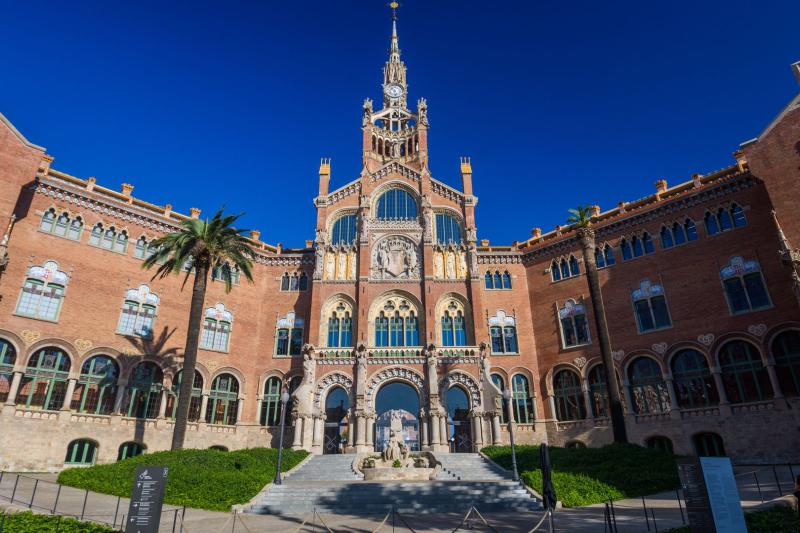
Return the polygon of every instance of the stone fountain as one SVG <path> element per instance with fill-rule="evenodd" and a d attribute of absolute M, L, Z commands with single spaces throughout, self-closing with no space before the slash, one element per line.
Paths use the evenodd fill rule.
<path fill-rule="evenodd" d="M 396 431 L 392 431 L 389 439 L 386 443 L 381 454 L 369 453 L 359 454 L 353 462 L 353 469 L 357 472 L 363 473 L 365 480 L 381 481 L 400 480 L 434 480 L 441 470 L 441 465 L 430 452 L 411 453 L 407 445 Z"/>

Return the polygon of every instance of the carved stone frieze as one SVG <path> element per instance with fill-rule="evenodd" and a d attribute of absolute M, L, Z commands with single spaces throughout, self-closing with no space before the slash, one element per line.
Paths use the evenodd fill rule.
<path fill-rule="evenodd" d="M 465 373 L 460 371 L 456 371 L 449 374 L 442 379 L 439 384 L 440 390 L 447 391 L 452 385 L 459 384 L 466 388 L 469 394 L 473 408 L 478 408 L 481 404 L 481 398 L 480 389 L 477 383 L 472 377 Z"/>
<path fill-rule="evenodd" d="M 405 236 L 393 235 L 380 240 L 373 248 L 371 258 L 370 277 L 377 279 L 420 279 L 420 252 L 417 244 Z"/>

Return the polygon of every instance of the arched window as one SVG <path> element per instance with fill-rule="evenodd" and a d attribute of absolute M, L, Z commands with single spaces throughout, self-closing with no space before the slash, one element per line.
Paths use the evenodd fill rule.
<path fill-rule="evenodd" d="M 671 365 L 674 387 L 679 407 L 686 409 L 705 407 L 718 404 L 718 394 L 714 383 L 714 379 L 711 373 L 705 357 L 695 349 L 685 349 L 675 354 L 672 359 Z"/>
<path fill-rule="evenodd" d="M 7 401 L 9 395 L 14 372 L 14 367 L 16 360 L 16 352 L 14 347 L 11 343 L 0 337 L 0 403 Z"/>
<path fill-rule="evenodd" d="M 674 222 L 672 226 L 672 234 L 675 245 L 681 245 L 687 242 L 687 237 L 683 226 L 677 222 Z"/>
<path fill-rule="evenodd" d="M 464 310 L 462 305 L 454 300 L 452 300 L 444 311 L 441 320 L 441 324 L 442 346 L 448 347 L 459 346 L 467 346 L 467 341 Z"/>
<path fill-rule="evenodd" d="M 122 309 L 117 328 L 117 332 L 126 335 L 132 335 L 148 338 L 152 337 L 154 321 L 159 303 L 159 297 L 154 293 L 150 292 L 150 288 L 144 284 L 135 289 L 130 289 L 126 292 Z"/>
<path fill-rule="evenodd" d="M 578 261 L 577 260 L 574 256 L 570 256 L 569 262 L 570 272 L 570 276 L 578 276 L 580 272 L 579 267 Z"/>
<path fill-rule="evenodd" d="M 534 422 L 534 417 L 533 402 L 531 397 L 528 379 L 523 374 L 515 374 L 512 379 L 512 396 L 515 421 L 518 423 L 526 424 Z"/>
<path fill-rule="evenodd" d="M 56 215 L 54 208 L 50 208 L 44 212 L 40 223 L 39 230 L 49 233 L 53 233 L 55 227 Z"/>
<path fill-rule="evenodd" d="M 661 248 L 665 249 L 670 248 L 675 245 L 672 232 L 666 226 L 662 226 L 660 233 Z"/>
<path fill-rule="evenodd" d="M 135 367 L 128 382 L 125 413 L 129 417 L 145 419 L 153 419 L 158 416 L 160 407 L 163 378 L 162 370 L 153 362 L 142 362 Z"/>
<path fill-rule="evenodd" d="M 495 271 L 493 277 L 494 288 L 499 290 L 502 286 L 502 279 L 501 275 L 499 271 Z"/>
<path fill-rule="evenodd" d="M 630 245 L 626 239 L 622 239 L 620 242 L 620 248 L 623 262 L 633 258 L 632 250 Z"/>
<path fill-rule="evenodd" d="M 575 300 L 570 299 L 565 302 L 563 307 L 558 310 L 558 314 L 561 328 L 563 346 L 566 348 L 588 344 L 590 344 L 589 329 L 586 317 L 585 305 L 576 303 Z"/>
<path fill-rule="evenodd" d="M 276 326 L 276 355 L 287 355 L 294 356 L 301 355 L 302 351 L 304 330 L 304 319 L 296 316 L 294 312 L 289 312 L 286 316 L 278 319 Z"/>
<path fill-rule="evenodd" d="M 747 225 L 747 221 L 743 210 L 740 206 L 734 203 L 730 208 L 730 215 L 732 219 L 734 228 L 742 227 Z"/>
<path fill-rule="evenodd" d="M 775 369 L 778 377 L 779 384 L 784 395 L 789 397 L 800 396 L 800 333 L 796 330 L 790 330 L 781 333 L 775 337 L 771 345 L 771 351 L 776 363 Z"/>
<path fill-rule="evenodd" d="M 498 374 L 494 373 L 490 375 L 493 383 L 499 390 L 502 394 L 506 390 L 504 380 L 502 376 Z M 508 401 L 503 397 L 501 401 L 501 412 L 497 414 L 500 416 L 500 423 L 505 424 L 508 420 Z"/>
<path fill-rule="evenodd" d="M 53 321 L 58 319 L 60 308 L 68 278 L 66 273 L 59 270 L 58 265 L 55 261 L 47 261 L 43 265 L 30 267 L 16 308 L 16 314 L 32 318 Z"/>
<path fill-rule="evenodd" d="M 707 235 L 711 236 L 717 234 L 720 230 L 718 221 L 716 217 L 710 212 L 706 212 L 704 218 L 704 222 Z"/>
<path fill-rule="evenodd" d="M 763 278 L 758 261 L 754 260 L 745 261 L 740 255 L 731 259 L 730 263 L 722 268 L 720 272 L 731 314 L 736 314 L 771 307 L 771 302 Z"/>
<path fill-rule="evenodd" d="M 684 222 L 683 227 L 688 242 L 689 241 L 694 241 L 698 239 L 697 229 L 695 223 L 692 219 L 688 218 Z"/>
<path fill-rule="evenodd" d="M 652 254 L 655 250 L 653 242 L 651 237 L 648 232 L 644 232 L 642 236 L 642 241 L 644 249 L 644 254 Z"/>
<path fill-rule="evenodd" d="M 628 369 L 628 374 L 634 411 L 638 414 L 664 413 L 670 411 L 670 402 L 669 393 L 662 375 L 661 368 L 657 362 L 648 357 L 640 357 L 631 362 Z"/>
<path fill-rule="evenodd" d="M 645 443 L 648 448 L 672 454 L 673 453 L 673 445 L 672 441 L 668 438 L 663 436 L 653 436 L 646 439 Z"/>
<path fill-rule="evenodd" d="M 504 271 L 502 275 L 502 288 L 505 289 L 511 289 L 512 287 L 511 276 L 508 271 Z"/>
<path fill-rule="evenodd" d="M 586 412 L 580 377 L 574 371 L 564 369 L 557 372 L 553 379 L 553 384 L 556 416 L 559 421 L 579 420 L 586 417 Z"/>
<path fill-rule="evenodd" d="M 603 253 L 605 261 L 605 266 L 613 266 L 616 261 L 613 249 L 610 245 L 606 243 L 603 248 Z"/>
<path fill-rule="evenodd" d="M 608 398 L 604 368 L 602 364 L 597 364 L 589 371 L 588 378 L 588 383 L 590 398 L 591 408 L 593 416 L 597 418 L 603 418 L 609 416 Z"/>
<path fill-rule="evenodd" d="M 201 374 L 195 370 L 192 386 L 188 416 L 188 421 L 193 422 L 199 421 L 202 407 L 203 379 Z M 183 370 L 180 370 L 173 379 L 170 393 L 167 399 L 166 416 L 172 419 L 176 418 L 179 397 L 184 374 Z"/>
<path fill-rule="evenodd" d="M 238 381 L 232 374 L 221 374 L 213 380 L 208 403 L 208 408 L 206 414 L 206 422 L 213 424 L 233 425 L 237 423 L 237 418 L 239 385 Z"/>
<path fill-rule="evenodd" d="M 308 279 L 305 272 L 295 273 L 288 274 L 286 271 L 281 278 L 280 290 L 286 292 L 306 291 L 308 286 Z"/>
<path fill-rule="evenodd" d="M 124 443 L 119 447 L 117 461 L 124 460 L 128 458 L 132 458 L 143 454 L 145 449 L 145 445 L 135 442 L 132 441 Z"/>
<path fill-rule="evenodd" d="M 289 289 L 289 277 L 288 273 L 284 273 L 281 278 L 281 291 L 288 291 Z"/>
<path fill-rule="evenodd" d="M 93 441 L 86 439 L 77 439 L 79 440 L 74 440 L 69 443 L 64 463 L 74 465 L 91 465 L 95 462 L 97 450 L 97 444 Z"/>
<path fill-rule="evenodd" d="M 281 402 L 280 398 L 282 394 L 284 383 L 279 377 L 274 376 L 267 379 L 264 386 L 264 393 L 261 401 L 260 422 L 261 426 L 276 426 L 280 425 Z M 289 380 L 287 390 L 290 395 L 295 391 L 301 382 L 301 378 L 296 376 Z M 292 424 L 287 412 L 285 423 L 287 426 Z"/>
<path fill-rule="evenodd" d="M 134 253 L 134 258 L 145 260 L 150 254 L 148 253 L 149 249 L 149 244 L 145 236 L 141 236 L 137 240 L 135 244 Z"/>
<path fill-rule="evenodd" d="M 718 434 L 707 432 L 705 433 L 699 433 L 693 436 L 692 440 L 695 448 L 695 451 L 698 456 L 706 456 L 711 457 L 720 456 L 724 456 L 725 452 L 722 438 Z"/>
<path fill-rule="evenodd" d="M 644 253 L 644 249 L 641 241 L 638 236 L 633 236 L 631 240 L 631 245 L 634 257 L 641 257 Z"/>
<path fill-rule="evenodd" d="M 719 225 L 721 231 L 727 231 L 733 228 L 732 220 L 729 211 L 723 208 L 719 208 L 717 212 L 717 217 Z"/>
<path fill-rule="evenodd" d="M 233 317 L 231 312 L 225 308 L 224 304 L 218 303 L 213 307 L 207 308 L 205 312 L 205 316 L 200 344 L 201 348 L 215 351 L 228 352 Z"/>
<path fill-rule="evenodd" d="M 122 253 L 123 254 L 127 252 L 128 238 L 127 231 L 122 229 L 117 236 L 112 246 L 112 250 L 118 253 Z"/>
<path fill-rule="evenodd" d="M 652 283 L 647 280 L 643 280 L 638 288 L 632 291 L 632 299 L 639 333 L 643 333 L 664 328 L 671 327 L 671 320 L 664 294 L 663 287 L 659 284 Z"/>
<path fill-rule="evenodd" d="M 561 277 L 564 279 L 568 278 L 571 276 L 570 272 L 569 265 L 566 259 L 562 258 L 560 262 Z"/>
<path fill-rule="evenodd" d="M 413 196 L 408 192 L 402 189 L 395 188 L 384 192 L 379 198 L 377 204 L 377 218 L 381 220 L 415 220 L 417 217 L 417 203 Z"/>
<path fill-rule="evenodd" d="M 331 232 L 331 244 L 335 245 L 344 244 L 352 244 L 356 238 L 356 225 L 357 217 L 354 215 L 346 215 L 337 219 L 334 223 Z"/>
<path fill-rule="evenodd" d="M 58 348 L 48 347 L 37 351 L 30 358 L 24 375 L 21 382 L 16 404 L 24 404 L 26 408 L 31 408 L 55 411 L 61 409 L 64 404 L 71 362 L 67 354 Z"/>
<path fill-rule="evenodd" d="M 485 289 L 494 289 L 493 278 L 491 272 L 487 271 L 484 276 L 485 285 Z"/>
<path fill-rule="evenodd" d="M 438 213 L 435 218 L 436 228 L 436 242 L 443 245 L 450 244 L 460 244 L 462 241 L 462 234 L 461 225 L 458 219 L 452 215 Z"/>
<path fill-rule="evenodd" d="M 298 285 L 299 291 L 306 291 L 308 288 L 308 278 L 306 273 L 305 272 L 301 272 L 299 277 L 299 281 Z"/>
<path fill-rule="evenodd" d="M 88 241 L 90 245 L 99 247 L 103 239 L 104 229 L 103 224 L 98 222 L 92 229 Z"/>
<path fill-rule="evenodd" d="M 723 381 L 729 402 L 733 404 L 762 401 L 772 398 L 773 394 L 767 371 L 762 362 L 761 357 L 756 347 L 750 343 L 742 340 L 732 340 L 721 347 L 719 354 L 719 362 Z"/>
<path fill-rule="evenodd" d="M 386 300 L 375 318 L 375 346 L 382 347 L 419 346 L 419 320 L 417 311 L 414 305 L 406 299 L 393 297 Z"/>
<path fill-rule="evenodd" d="M 518 347 L 515 317 L 506 315 L 505 311 L 499 310 L 495 316 L 489 318 L 489 322 L 491 343 L 493 353 L 518 353 Z"/>
<path fill-rule="evenodd" d="M 112 414 L 117 394 L 117 382 L 119 375 L 119 368 L 116 362 L 110 356 L 98 355 L 92 357 L 83 363 L 80 377 L 76 385 L 74 393 L 71 399 L 71 409 L 83 413 L 104 414 L 102 415 Z"/>
<path fill-rule="evenodd" d="M 561 279 L 561 275 L 560 271 L 559 266 L 556 260 L 553 260 L 551 264 L 551 268 L 550 269 L 551 273 L 552 281 L 560 281 Z"/>
<path fill-rule="evenodd" d="M 342 347 L 352 347 L 352 307 L 344 302 L 339 302 L 330 312 L 328 319 L 327 347 L 331 348 Z"/>
<path fill-rule="evenodd" d="M 594 252 L 595 256 L 595 262 L 597 269 L 606 267 L 605 258 L 603 251 L 601 247 L 596 247 Z"/>
<path fill-rule="evenodd" d="M 226 262 L 214 267 L 211 272 L 211 277 L 212 281 L 216 281 L 225 282 L 226 273 L 230 278 L 231 285 L 238 285 L 240 282 L 241 273 L 237 267 L 231 267 L 230 263 Z"/>
<path fill-rule="evenodd" d="M 67 238 L 71 240 L 80 240 L 83 227 L 82 217 L 78 216 L 71 218 L 67 212 L 63 212 L 57 216 L 54 207 L 44 212 L 40 225 L 40 230 L 58 236 Z"/>

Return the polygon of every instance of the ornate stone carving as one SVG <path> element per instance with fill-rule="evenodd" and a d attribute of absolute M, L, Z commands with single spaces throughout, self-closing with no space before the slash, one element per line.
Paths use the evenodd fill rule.
<path fill-rule="evenodd" d="M 25 343 L 29 346 L 36 342 L 41 336 L 41 332 L 36 330 L 26 330 L 21 331 L 21 336 Z"/>
<path fill-rule="evenodd" d="M 753 324 L 748 326 L 747 331 L 751 334 L 757 337 L 762 337 L 767 332 L 767 328 L 766 324 L 761 323 L 757 324 Z"/>
<path fill-rule="evenodd" d="M 706 333 L 708 334 L 702 334 L 697 337 L 697 341 L 701 344 L 708 347 L 712 345 L 715 339 L 715 335 L 711 333 Z"/>
<path fill-rule="evenodd" d="M 421 397 L 424 390 L 424 380 L 422 376 L 413 370 L 403 367 L 386 368 L 378 372 L 371 377 L 367 386 L 366 393 L 367 404 L 369 408 L 374 408 L 375 393 L 382 383 L 393 380 L 402 380 L 410 383 L 417 389 Z"/>
<path fill-rule="evenodd" d="M 416 244 L 406 237 L 400 236 L 390 236 L 379 241 L 373 248 L 370 273 L 372 278 L 381 279 L 418 279 L 420 275 L 419 252 Z"/>
<path fill-rule="evenodd" d="M 79 352 L 84 353 L 90 349 L 93 345 L 92 341 L 85 339 L 80 338 L 75 340 L 74 345 Z"/>
<path fill-rule="evenodd" d="M 668 348 L 668 344 L 666 342 L 662 342 L 660 343 L 656 343 L 651 346 L 652 350 L 658 354 L 663 356 L 666 352 Z"/>
<path fill-rule="evenodd" d="M 456 371 L 449 374 L 442 379 L 439 384 L 440 390 L 447 391 L 451 385 L 458 384 L 462 385 L 468 390 L 471 400 L 473 409 L 481 406 L 481 400 L 480 389 L 478 385 L 472 377 L 465 373 L 460 371 Z"/>
<path fill-rule="evenodd" d="M 573 363 L 580 369 L 582 369 L 587 363 L 587 359 L 584 357 L 578 357 L 573 360 Z"/>
<path fill-rule="evenodd" d="M 331 387 L 335 385 L 340 385 L 350 394 L 353 384 L 353 379 L 346 375 L 338 373 L 325 375 L 317 384 L 314 396 L 314 404 L 317 409 L 321 409 L 321 399 L 324 393 Z"/>
<path fill-rule="evenodd" d="M 612 356 L 615 361 L 619 362 L 623 359 L 625 355 L 625 351 L 623 350 L 619 350 L 617 351 L 612 351 Z"/>

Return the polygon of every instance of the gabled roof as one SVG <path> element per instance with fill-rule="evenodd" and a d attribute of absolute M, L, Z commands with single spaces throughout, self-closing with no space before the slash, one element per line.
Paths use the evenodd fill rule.
<path fill-rule="evenodd" d="M 45 152 L 46 148 L 34 144 L 27 140 L 27 138 L 0 112 L 0 122 L 9 128 L 10 131 L 25 145 L 33 149 Z"/>
<path fill-rule="evenodd" d="M 791 112 L 800 108 L 800 93 L 798 93 L 790 102 L 770 123 L 762 132 L 758 137 L 744 142 L 740 144 L 740 148 L 756 142 L 765 136 Z"/>

